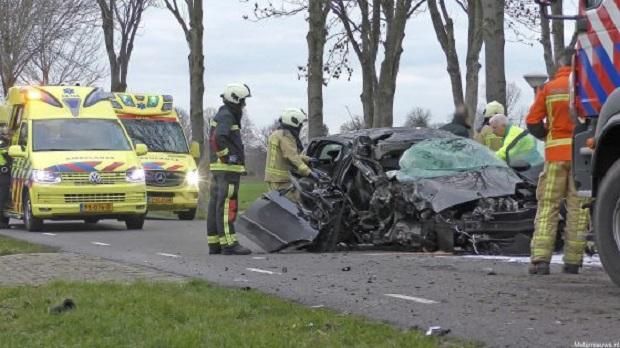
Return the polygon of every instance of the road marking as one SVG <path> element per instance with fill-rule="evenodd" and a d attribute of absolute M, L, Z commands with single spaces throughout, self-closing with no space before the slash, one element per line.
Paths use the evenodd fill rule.
<path fill-rule="evenodd" d="M 432 300 L 422 298 L 398 294 L 384 294 L 385 296 L 390 297 L 401 299 L 408 300 L 424 304 L 438 304 L 439 302 Z"/>
<path fill-rule="evenodd" d="M 52 236 L 56 236 L 56 234 L 52 233 L 41 233 L 44 235 Z"/>
<path fill-rule="evenodd" d="M 252 257 L 252 259 L 257 260 L 264 260 L 267 258 L 265 257 Z"/>
<path fill-rule="evenodd" d="M 165 253 L 158 252 L 157 254 L 161 256 L 176 258 L 180 258 L 181 257 L 180 255 Z"/>
<path fill-rule="evenodd" d="M 91 242 L 91 244 L 99 246 L 110 246 L 110 244 L 99 242 Z"/>
<path fill-rule="evenodd" d="M 246 268 L 246 270 L 258 273 L 274 275 L 282 275 L 282 273 L 265 270 L 260 269 L 256 268 Z"/>

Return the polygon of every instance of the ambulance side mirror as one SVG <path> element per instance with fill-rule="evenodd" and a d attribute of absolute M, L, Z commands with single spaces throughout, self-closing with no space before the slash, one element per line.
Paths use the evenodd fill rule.
<path fill-rule="evenodd" d="M 148 147 L 144 144 L 136 144 L 135 147 L 135 151 L 138 156 L 143 156 L 147 154 L 148 152 Z"/>
<path fill-rule="evenodd" d="M 9 147 L 8 153 L 10 157 L 15 158 L 25 158 L 26 156 L 26 151 L 19 145 L 13 145 Z"/>
<path fill-rule="evenodd" d="M 201 157 L 200 144 L 194 141 L 192 141 L 190 148 L 190 154 L 197 162 L 200 157 Z"/>

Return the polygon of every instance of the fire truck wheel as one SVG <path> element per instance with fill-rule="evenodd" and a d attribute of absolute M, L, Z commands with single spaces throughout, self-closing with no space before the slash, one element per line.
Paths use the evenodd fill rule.
<path fill-rule="evenodd" d="M 182 212 L 177 213 L 179 220 L 185 220 L 189 221 L 190 220 L 194 220 L 196 213 L 196 208 L 186 211 Z"/>
<path fill-rule="evenodd" d="M 145 220 L 145 215 L 139 215 L 135 216 L 132 216 L 127 218 L 125 221 L 126 226 L 128 230 L 141 230 L 143 227 Z"/>
<path fill-rule="evenodd" d="M 603 266 L 610 277 L 620 287 L 620 185 L 617 184 L 620 179 L 620 160 L 617 160 L 607 172 L 603 178 L 601 184 L 598 189 L 598 195 L 595 205 L 593 215 L 593 219 L 596 243 Z"/>
<path fill-rule="evenodd" d="M 28 192 L 24 192 L 23 208 L 24 214 L 24 218 L 23 218 L 26 229 L 31 232 L 37 232 L 42 230 L 43 226 L 43 219 L 37 218 L 33 216 L 31 200 Z"/>

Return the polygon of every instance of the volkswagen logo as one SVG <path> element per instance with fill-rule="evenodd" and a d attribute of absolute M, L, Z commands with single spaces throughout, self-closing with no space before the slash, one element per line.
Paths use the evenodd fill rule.
<path fill-rule="evenodd" d="M 166 174 L 162 172 L 157 172 L 155 175 L 155 182 L 158 184 L 162 185 L 166 183 Z"/>
<path fill-rule="evenodd" d="M 89 181 L 94 184 L 100 184 L 102 183 L 102 179 L 99 173 L 97 172 L 91 172 L 89 175 Z"/>

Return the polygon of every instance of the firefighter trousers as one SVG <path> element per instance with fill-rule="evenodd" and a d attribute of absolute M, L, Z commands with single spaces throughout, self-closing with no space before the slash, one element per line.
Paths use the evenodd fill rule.
<path fill-rule="evenodd" d="M 3 217 L 3 211 L 8 208 L 10 201 L 10 175 L 6 174 L 0 174 L 0 224 L 8 222 L 8 218 Z"/>
<path fill-rule="evenodd" d="M 589 199 L 578 197 L 572 178 L 571 161 L 549 161 L 544 163 L 544 169 L 540 176 L 537 190 L 538 208 L 535 220 L 535 230 L 531 245 L 531 262 L 550 262 L 556 238 L 557 229 L 560 218 L 560 209 L 562 201 L 566 200 L 567 215 L 564 233 L 564 264 L 581 265 L 586 242 L 586 238 L 589 228 L 589 210 L 581 208 Z"/>
<path fill-rule="evenodd" d="M 236 219 L 238 206 L 238 194 L 240 179 L 240 174 L 235 173 L 212 171 L 207 218 L 207 236 L 209 245 L 219 245 L 223 247 L 236 245 L 237 239 L 235 233 L 234 224 Z"/>

